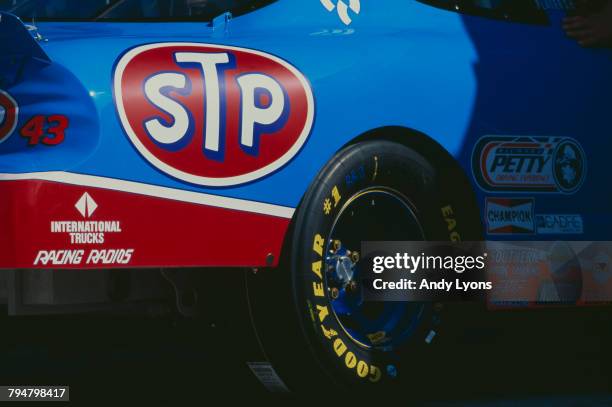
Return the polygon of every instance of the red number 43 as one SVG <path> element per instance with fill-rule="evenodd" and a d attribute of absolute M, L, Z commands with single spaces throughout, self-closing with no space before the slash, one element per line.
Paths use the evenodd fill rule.
<path fill-rule="evenodd" d="M 49 116 L 37 115 L 28 121 L 23 127 L 20 132 L 21 136 L 28 139 L 28 146 L 35 146 L 41 144 L 48 146 L 55 146 L 63 142 L 65 138 L 65 132 L 69 125 L 69 121 L 67 117 L 62 115 L 53 115 Z"/>

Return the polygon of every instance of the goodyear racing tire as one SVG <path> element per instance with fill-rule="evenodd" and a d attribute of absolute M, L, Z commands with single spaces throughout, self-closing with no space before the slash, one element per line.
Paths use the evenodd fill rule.
<path fill-rule="evenodd" d="M 252 318 L 265 354 L 285 385 L 291 390 L 329 389 L 339 386 L 353 390 L 393 389 L 418 372 L 418 363 L 426 363 L 427 354 L 422 351 L 440 330 L 439 307 L 435 304 L 405 303 L 373 303 L 360 300 L 359 280 L 355 273 L 361 241 L 392 240 L 458 240 L 460 219 L 475 220 L 474 201 L 456 193 L 455 188 L 467 188 L 458 181 L 453 188 L 445 188 L 435 167 L 415 151 L 392 141 L 367 141 L 350 146 L 339 152 L 319 174 L 300 204 L 288 236 L 281 267 L 248 276 L 248 285 Z M 481 233 L 478 226 L 472 236 Z"/>

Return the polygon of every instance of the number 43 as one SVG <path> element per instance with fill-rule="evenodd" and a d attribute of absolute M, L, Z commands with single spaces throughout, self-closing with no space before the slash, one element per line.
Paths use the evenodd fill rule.
<path fill-rule="evenodd" d="M 61 144 L 65 138 L 65 131 L 68 127 L 69 121 L 67 117 L 62 115 L 53 115 L 49 116 L 37 115 L 28 121 L 23 127 L 20 132 L 21 136 L 28 139 L 28 146 L 35 146 L 41 144 L 48 146 L 55 146 Z"/>

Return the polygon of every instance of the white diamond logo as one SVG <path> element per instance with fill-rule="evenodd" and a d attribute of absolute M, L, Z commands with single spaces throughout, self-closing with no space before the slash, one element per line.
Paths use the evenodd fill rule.
<path fill-rule="evenodd" d="M 76 208 L 79 212 L 84 218 L 88 218 L 92 216 L 98 206 L 91 196 L 86 192 L 85 192 L 77 202 L 75 205 Z"/>

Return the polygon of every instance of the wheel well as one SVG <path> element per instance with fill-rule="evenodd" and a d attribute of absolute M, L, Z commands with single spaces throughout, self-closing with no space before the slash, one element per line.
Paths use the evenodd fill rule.
<path fill-rule="evenodd" d="M 469 225 L 465 237 L 471 240 L 480 240 L 484 239 L 482 219 L 475 190 L 470 178 L 454 157 L 449 154 L 440 144 L 430 137 L 423 133 L 409 128 L 397 126 L 389 126 L 371 130 L 353 139 L 343 147 L 369 140 L 386 140 L 396 142 L 414 150 L 435 166 L 438 173 L 441 185 L 450 201 L 462 201 L 467 210 L 463 221 Z"/>
<path fill-rule="evenodd" d="M 483 240 L 483 226 L 481 220 L 475 192 L 471 182 L 464 170 L 452 156 L 435 140 L 423 133 L 409 128 L 398 126 L 388 126 L 370 130 L 356 137 L 341 147 L 338 152 L 351 145 L 370 140 L 386 140 L 399 143 L 417 152 L 430 162 L 435 164 L 436 169 L 441 172 L 441 178 L 444 188 L 449 190 L 451 194 L 462 196 L 472 209 L 467 221 L 475 227 L 471 240 Z M 281 259 L 285 259 L 291 244 L 291 238 L 295 221 L 295 215 L 287 231 L 281 251 Z M 298 208 L 301 206 L 306 194 L 301 198 Z"/>
<path fill-rule="evenodd" d="M 435 163 L 438 170 L 443 169 L 455 176 L 460 173 L 464 182 L 470 186 L 470 191 L 474 196 L 474 192 L 469 179 L 463 169 L 453 157 L 438 143 L 433 139 L 425 134 L 409 128 L 397 126 L 389 126 L 371 130 L 358 136 L 341 148 L 368 140 L 378 140 L 383 139 L 396 142 L 404 145 L 420 154 L 432 163 Z M 443 181 L 448 180 L 445 176 Z"/>

